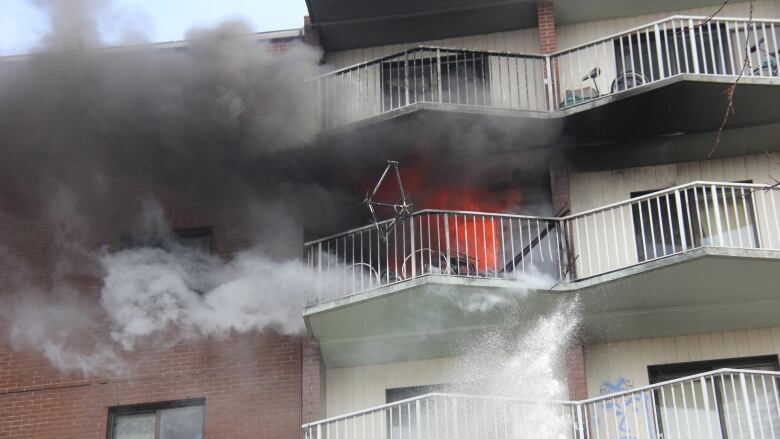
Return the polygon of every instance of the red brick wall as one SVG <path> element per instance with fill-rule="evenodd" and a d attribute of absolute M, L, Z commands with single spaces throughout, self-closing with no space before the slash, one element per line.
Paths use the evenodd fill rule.
<path fill-rule="evenodd" d="M 539 0 L 537 3 L 537 9 L 538 29 L 540 50 L 542 54 L 548 54 L 557 51 L 557 41 L 556 26 L 554 10 L 554 4 L 553 0 Z"/>
<path fill-rule="evenodd" d="M 120 378 L 88 379 L 61 375 L 37 355 L 11 352 L 6 345 L 0 347 L 0 438 L 106 438 L 108 409 L 117 406 L 201 397 L 205 399 L 205 438 L 300 438 L 302 339 L 268 333 L 232 337 L 228 340 L 210 340 L 180 344 L 171 349 L 145 350 L 133 355 L 133 361 L 141 361 L 141 365 L 129 376 Z M 311 364 L 317 361 L 310 355 L 306 361 Z"/>
<path fill-rule="evenodd" d="M 582 400 L 587 399 L 587 387 L 585 363 L 584 352 L 584 347 L 580 340 L 575 338 L 568 347 L 565 357 L 567 372 L 567 380 L 569 400 Z"/>

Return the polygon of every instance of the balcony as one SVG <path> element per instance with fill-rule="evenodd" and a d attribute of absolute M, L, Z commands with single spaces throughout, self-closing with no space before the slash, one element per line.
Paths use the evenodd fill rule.
<path fill-rule="evenodd" d="M 386 237 L 375 224 L 307 243 L 304 250 L 309 266 L 319 274 L 320 286 L 304 316 L 310 333 L 319 340 L 326 366 L 331 367 L 417 359 L 422 351 L 428 358 L 459 354 L 451 349 L 466 338 L 506 320 L 507 315 L 516 320 L 530 319 L 554 309 L 559 303 L 579 298 L 584 334 L 594 341 L 675 335 L 780 325 L 780 299 L 777 295 L 776 274 L 780 267 L 780 188 L 753 184 L 695 182 L 564 217 L 536 217 L 478 212 L 424 210 L 414 213 L 410 219 L 393 224 Z M 381 352 L 368 348 L 378 343 L 387 348 Z"/>
<path fill-rule="evenodd" d="M 519 399 L 434 393 L 303 425 L 302 429 L 306 439 L 419 438 L 567 438 L 574 439 L 607 438 L 629 438 L 646 439 L 663 437 L 667 439 L 704 437 L 713 438 L 767 438 L 780 436 L 780 404 L 778 396 L 780 373 L 774 372 L 727 369 L 714 371 L 626 391 L 575 402 L 523 400 Z"/>
<path fill-rule="evenodd" d="M 775 122 L 778 108 L 768 94 L 779 93 L 774 86 L 780 83 L 777 61 L 780 20 L 716 18 L 709 21 L 704 17 L 675 16 L 550 55 L 522 54 L 422 46 L 327 73 L 309 81 L 318 120 L 324 130 L 332 130 L 343 126 L 371 124 L 420 112 L 443 112 L 485 117 L 511 117 L 535 120 L 542 125 L 561 118 L 568 134 L 587 142 L 617 140 L 629 135 L 653 135 L 718 129 L 725 110 L 722 91 L 740 77 L 741 90 L 735 97 L 740 110 L 730 121 L 730 127 Z M 600 120 L 611 120 L 608 124 L 593 124 Z M 746 55 L 750 63 L 742 69 Z"/>

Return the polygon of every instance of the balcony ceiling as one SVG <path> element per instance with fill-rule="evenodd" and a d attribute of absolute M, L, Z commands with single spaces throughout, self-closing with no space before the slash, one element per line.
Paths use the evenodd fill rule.
<path fill-rule="evenodd" d="M 321 42 L 326 50 L 337 50 L 444 38 L 535 27 L 536 23 L 536 0 L 399 0 L 391 1 L 369 0 L 306 0 L 312 22 L 320 31 Z"/>
<path fill-rule="evenodd" d="M 320 31 L 321 43 L 327 51 L 412 42 L 536 27 L 536 0 L 401 0 L 391 1 L 369 0 L 306 0 L 312 22 Z M 719 5 L 723 0 L 555 0 L 556 18 L 560 24 L 565 24 L 676 11 L 686 9 Z"/>

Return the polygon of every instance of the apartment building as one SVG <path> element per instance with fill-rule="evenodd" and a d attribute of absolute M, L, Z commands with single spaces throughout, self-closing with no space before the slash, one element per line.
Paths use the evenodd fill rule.
<path fill-rule="evenodd" d="M 719 0 L 654 1 L 562 0 L 376 2 L 307 0 L 310 16 L 302 29 L 258 36 L 279 51 L 298 39 L 323 49 L 321 74 L 300 85 L 310 91 L 311 116 L 322 130 L 316 141 L 322 154 L 347 147 L 349 162 L 361 162 L 357 198 L 374 185 L 389 159 L 400 161 L 400 176 L 415 207 L 409 211 L 380 210 L 378 224 L 361 217 L 324 237 L 307 232 L 302 258 L 323 279 L 302 315 L 308 334 L 285 337 L 272 331 L 182 343 L 168 349 L 140 347 L 132 356 L 144 366 L 138 374 L 119 379 L 62 374 L 39 355 L 0 344 L 0 437 L 217 438 L 476 438 L 565 437 L 569 438 L 780 437 L 780 399 L 778 395 L 780 200 L 773 178 L 780 178 L 778 41 L 780 30 L 780 2 L 769 0 L 724 3 Z M 241 243 L 225 214 L 177 205 L 170 223 L 176 233 L 227 258 Z M 47 269 L 45 232 L 15 224 L 12 246 Z M 394 204 L 399 199 L 392 168 L 375 200 Z M 109 241 L 121 231 L 109 226 L 98 234 Z M 727 94 L 735 82 L 732 112 Z M 95 281 L 80 279 L 90 289 Z"/>
<path fill-rule="evenodd" d="M 554 0 L 499 2 L 330 2 L 308 0 L 311 22 L 324 51 L 327 71 L 307 84 L 319 103 L 316 116 L 329 142 L 365 145 L 359 156 L 403 161 L 415 181 L 417 211 L 407 217 L 389 212 L 386 221 L 307 242 L 306 259 L 324 278 L 319 297 L 303 315 L 322 357 L 323 420 L 303 425 L 305 437 L 571 437 L 575 438 L 778 437 L 780 421 L 777 387 L 780 223 L 778 131 L 778 2 Z M 573 302 L 577 321 L 559 363 L 563 394 L 537 395 L 535 385 L 548 378 L 513 370 L 520 390 L 491 396 L 493 369 L 509 367 L 498 359 L 512 349 L 485 341 L 497 330 L 510 345 L 528 335 L 530 325 Z M 494 194 L 514 188 L 521 192 L 522 203 L 495 203 Z M 475 351 L 488 360 L 476 372 L 467 358 Z M 540 351 L 520 356 L 531 371 Z M 514 379 L 499 375 L 509 389 Z"/>

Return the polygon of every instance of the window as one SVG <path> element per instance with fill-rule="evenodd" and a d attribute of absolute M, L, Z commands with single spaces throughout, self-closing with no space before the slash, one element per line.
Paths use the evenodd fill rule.
<path fill-rule="evenodd" d="M 486 55 L 472 52 L 461 52 L 454 54 L 440 55 L 415 52 L 407 56 L 383 62 L 381 71 L 382 93 L 382 109 L 386 111 L 419 102 L 439 102 L 439 90 L 441 90 L 441 102 L 445 103 L 475 105 L 489 105 L 490 98 L 489 83 L 489 64 Z M 441 77 L 441 88 L 438 84 Z"/>
<path fill-rule="evenodd" d="M 417 414 L 416 407 L 412 404 L 400 405 L 389 410 L 388 425 L 388 437 L 409 437 L 416 431 L 417 421 Z M 427 394 L 441 392 L 450 386 L 442 384 L 440 385 L 429 385 L 400 388 L 386 389 L 386 402 L 391 403 Z M 424 412 L 420 414 L 424 417 Z M 425 419 L 420 420 L 424 423 Z"/>
<path fill-rule="evenodd" d="M 751 191 L 740 188 L 728 188 L 698 187 L 679 192 L 674 192 L 639 200 L 632 205 L 632 213 L 638 261 L 642 262 L 683 251 L 683 236 L 687 248 L 706 246 L 735 247 L 744 248 L 757 246 L 757 235 Z M 631 198 L 637 198 L 658 191 L 631 192 Z"/>
<path fill-rule="evenodd" d="M 202 439 L 204 422 L 204 399 L 194 399 L 192 400 L 113 408 L 109 414 L 109 439 Z"/>
<path fill-rule="evenodd" d="M 777 411 L 779 399 L 773 380 L 763 380 L 750 378 L 746 380 L 747 389 L 743 389 L 739 376 L 724 375 L 665 388 L 664 393 L 655 390 L 656 416 L 660 419 L 658 427 L 664 433 L 663 437 L 681 437 L 680 432 L 688 428 L 679 426 L 676 421 L 683 418 L 689 419 L 691 431 L 700 433 L 694 437 L 709 437 L 710 429 L 717 438 L 737 437 L 750 437 L 749 426 L 746 421 L 746 405 L 750 407 L 754 430 L 760 430 L 760 437 L 764 437 L 764 433 L 768 431 L 770 437 L 780 437 L 780 418 Z M 648 373 L 651 384 L 724 368 L 775 371 L 780 370 L 777 355 L 648 366 Z M 744 394 L 748 394 L 748 402 L 744 401 Z"/>
<path fill-rule="evenodd" d="M 213 228 L 209 226 L 205 227 L 178 229 L 174 231 L 176 237 L 179 244 L 183 246 L 207 252 L 211 252 L 213 249 Z"/>

